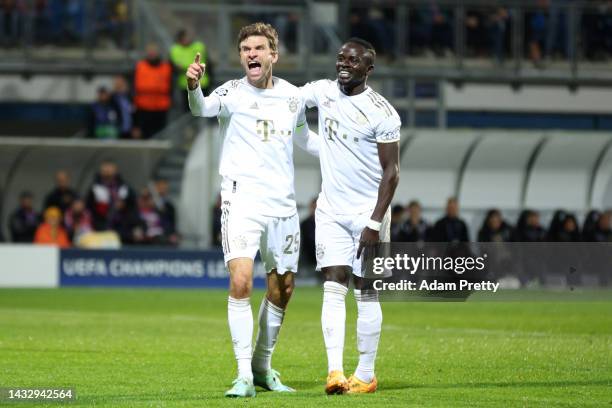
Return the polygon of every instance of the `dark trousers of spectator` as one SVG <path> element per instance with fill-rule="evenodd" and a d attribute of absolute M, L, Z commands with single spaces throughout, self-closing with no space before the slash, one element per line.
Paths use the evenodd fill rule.
<path fill-rule="evenodd" d="M 565 57 L 570 57 L 570 50 L 568 38 L 567 19 L 566 14 L 562 12 L 556 6 L 550 13 L 548 29 L 546 39 L 546 56 L 550 58 L 555 51 L 559 52 Z"/>
<path fill-rule="evenodd" d="M 148 111 L 140 110 L 136 112 L 136 122 L 137 126 L 141 129 L 143 139 L 149 139 L 157 133 L 164 129 L 167 123 L 167 111 Z"/>
<path fill-rule="evenodd" d="M 8 12 L 0 10 L 0 43 L 3 45 L 8 45 L 13 46 L 17 44 L 19 37 L 21 33 L 21 29 L 23 17 L 16 11 Z"/>
<path fill-rule="evenodd" d="M 446 49 L 453 49 L 453 30 L 451 24 L 445 22 L 432 25 L 431 39 L 431 43 L 433 47 L 434 52 L 438 55 L 442 55 Z"/>
<path fill-rule="evenodd" d="M 493 54 L 497 63 L 503 63 L 505 56 L 505 44 L 506 28 L 505 24 L 493 24 L 489 30 L 489 38 L 491 43 Z"/>
<path fill-rule="evenodd" d="M 190 110 L 188 98 L 188 91 L 181 91 L 181 95 L 183 110 L 185 112 L 190 112 Z"/>

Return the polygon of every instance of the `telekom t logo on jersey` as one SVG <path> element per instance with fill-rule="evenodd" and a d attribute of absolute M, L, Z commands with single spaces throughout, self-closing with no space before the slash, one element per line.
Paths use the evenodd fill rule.
<path fill-rule="evenodd" d="M 339 121 L 334 119 L 329 118 L 325 118 L 324 123 L 325 129 L 328 139 L 334 141 L 335 138 L 338 138 Z M 348 138 L 348 134 L 341 134 L 341 138 L 345 140 Z M 353 137 L 354 142 L 358 143 L 359 139 L 357 137 Z"/>
<path fill-rule="evenodd" d="M 276 134 L 275 124 L 273 120 L 257 120 L 256 125 L 257 135 L 263 135 L 262 142 L 266 142 L 270 141 L 270 136 Z M 291 130 L 281 130 L 277 133 L 283 136 L 291 136 L 292 132 Z"/>
<path fill-rule="evenodd" d="M 324 125 L 325 123 L 325 129 L 329 140 L 333 140 L 334 137 L 337 137 L 337 131 L 339 126 L 339 122 L 337 120 L 329 118 L 325 118 Z"/>

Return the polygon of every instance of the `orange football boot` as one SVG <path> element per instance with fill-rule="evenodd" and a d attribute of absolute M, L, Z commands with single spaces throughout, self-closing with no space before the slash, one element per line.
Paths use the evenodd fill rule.
<path fill-rule="evenodd" d="M 328 374 L 326 388 L 325 386 L 325 391 L 328 395 L 337 394 L 343 394 L 347 392 L 348 386 L 348 382 L 343 372 L 338 370 L 334 370 Z"/>
<path fill-rule="evenodd" d="M 348 382 L 348 388 L 347 393 L 351 394 L 364 393 L 374 393 L 377 389 L 377 380 L 375 376 L 370 383 L 366 383 L 358 379 L 354 374 L 349 377 Z"/>

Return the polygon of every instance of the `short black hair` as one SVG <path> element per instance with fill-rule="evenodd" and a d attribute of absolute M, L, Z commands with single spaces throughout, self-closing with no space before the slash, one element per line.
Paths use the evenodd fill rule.
<path fill-rule="evenodd" d="M 373 45 L 369 42 L 361 38 L 357 37 L 351 37 L 344 43 L 353 43 L 358 44 L 365 48 L 368 53 L 372 54 L 373 59 L 376 55 L 376 52 Z"/>
<path fill-rule="evenodd" d="M 187 34 L 187 30 L 185 29 L 180 29 L 177 33 L 175 39 L 176 37 L 176 41 L 181 41 Z"/>

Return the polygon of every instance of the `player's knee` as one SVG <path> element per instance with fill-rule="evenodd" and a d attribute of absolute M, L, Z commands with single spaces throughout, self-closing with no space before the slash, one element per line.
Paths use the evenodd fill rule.
<path fill-rule="evenodd" d="M 291 298 L 295 286 L 293 282 L 290 283 L 282 288 L 282 296 L 285 300 L 287 303 L 290 298 Z"/>
<path fill-rule="evenodd" d="M 349 280 L 341 276 L 336 275 L 332 275 L 327 277 L 326 277 L 325 281 L 328 281 L 338 283 L 345 286 L 348 286 Z"/>
<path fill-rule="evenodd" d="M 233 291 L 232 292 L 232 297 L 239 299 L 250 297 L 251 293 L 251 289 L 248 285 L 245 285 L 241 286 L 235 286 Z"/>
<path fill-rule="evenodd" d="M 273 300 L 277 301 L 276 300 L 281 298 L 281 289 L 277 286 L 268 286 L 267 291 L 267 298 Z"/>
<path fill-rule="evenodd" d="M 241 298 L 245 298 L 250 296 L 252 289 L 252 281 L 246 277 L 242 276 L 234 276 L 232 278 L 231 287 L 232 297 L 240 299 Z"/>
<path fill-rule="evenodd" d="M 346 267 L 331 267 L 327 268 L 323 268 L 324 277 L 326 281 L 336 282 L 345 286 L 348 286 L 349 281 L 349 277 L 351 272 L 350 268 Z"/>
<path fill-rule="evenodd" d="M 361 290 L 362 293 L 369 295 L 377 295 L 377 291 L 374 288 L 374 284 L 375 280 L 369 279 L 365 279 L 357 276 L 353 276 L 353 281 L 355 288 L 356 289 Z"/>

